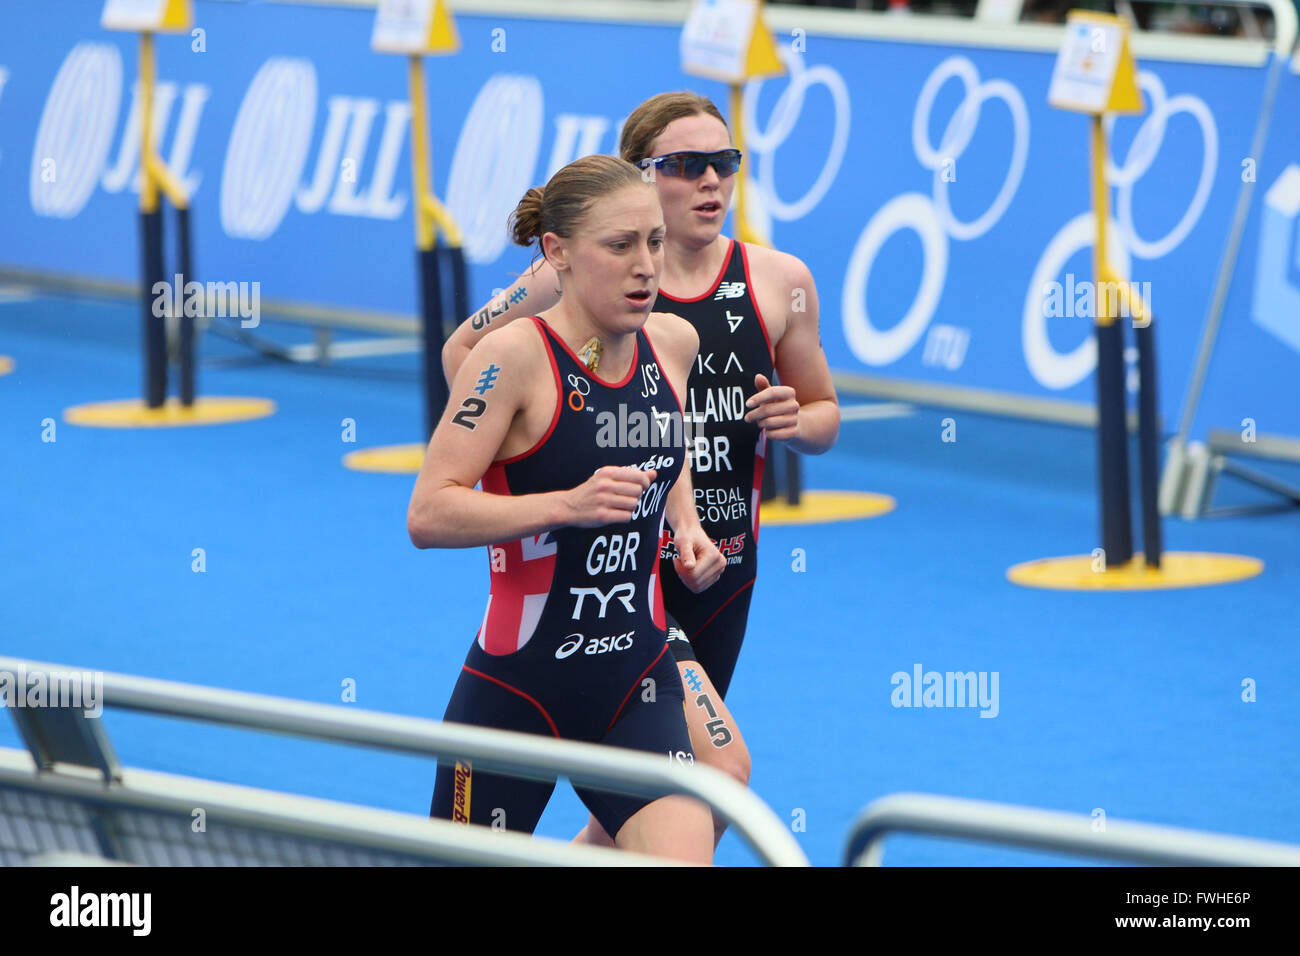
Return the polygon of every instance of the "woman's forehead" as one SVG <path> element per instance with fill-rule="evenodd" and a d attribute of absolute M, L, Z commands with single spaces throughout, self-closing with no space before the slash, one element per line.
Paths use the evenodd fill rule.
<path fill-rule="evenodd" d="M 590 208 L 585 218 L 585 227 L 590 230 L 631 229 L 639 231 L 655 228 L 662 224 L 662 212 L 656 191 L 648 184 L 633 184 L 598 199 Z"/>
<path fill-rule="evenodd" d="M 731 142 L 726 126 L 715 117 L 708 114 L 696 114 L 692 116 L 680 118 L 670 123 L 654 142 L 654 148 L 657 156 L 678 151 L 714 151 L 731 147 Z"/>

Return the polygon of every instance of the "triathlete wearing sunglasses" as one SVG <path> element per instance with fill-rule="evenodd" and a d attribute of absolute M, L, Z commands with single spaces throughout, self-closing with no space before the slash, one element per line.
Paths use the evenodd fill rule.
<path fill-rule="evenodd" d="M 726 178 L 735 174 L 740 166 L 742 155 L 740 150 L 732 148 L 713 152 L 681 151 L 655 157 L 647 157 L 636 164 L 643 169 L 652 167 L 668 176 L 681 177 L 692 180 L 700 178 L 711 164 L 720 178 Z"/>

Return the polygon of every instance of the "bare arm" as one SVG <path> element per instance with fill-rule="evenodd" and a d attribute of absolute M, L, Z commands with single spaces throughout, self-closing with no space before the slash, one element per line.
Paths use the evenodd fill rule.
<path fill-rule="evenodd" d="M 415 547 L 467 547 L 516 539 L 564 525 L 566 515 L 561 494 L 510 496 L 492 495 L 473 489 L 501 448 L 511 424 L 527 397 L 530 366 L 536 368 L 522 335 L 504 334 L 482 342 L 468 354 L 452 384 L 448 405 L 432 437 L 408 507 L 408 532 Z M 480 391 L 476 384 L 485 369 L 497 368 L 493 387 Z"/>
<path fill-rule="evenodd" d="M 559 299 L 558 278 L 545 259 L 541 259 L 509 288 L 486 304 L 472 316 L 464 320 L 445 344 L 442 353 L 444 372 L 449 383 L 453 381 L 460 367 L 476 344 L 490 331 L 500 328 L 518 318 L 535 315 L 553 306 Z"/>
<path fill-rule="evenodd" d="M 796 451 L 807 454 L 822 454 L 833 445 L 838 435 L 840 416 L 838 403 L 818 331 L 818 302 L 814 280 L 806 265 L 794 257 L 785 255 L 783 264 L 790 303 L 785 330 L 775 349 L 775 365 L 782 384 L 774 387 L 762 376 L 756 376 L 757 394 L 749 400 L 746 421 L 758 421 L 772 439 L 783 440 Z"/>

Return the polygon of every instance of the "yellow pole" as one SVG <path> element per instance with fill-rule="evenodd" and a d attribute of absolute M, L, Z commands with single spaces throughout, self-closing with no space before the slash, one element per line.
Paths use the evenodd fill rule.
<path fill-rule="evenodd" d="M 747 215 L 747 208 L 745 192 L 745 169 L 743 165 L 736 175 L 735 198 L 736 224 L 737 238 L 744 242 L 767 245 L 768 241 L 751 228 Z M 742 102 L 743 85 L 738 83 L 730 84 L 730 114 L 732 118 L 732 136 L 735 147 L 744 153 L 745 147 Z"/>
<path fill-rule="evenodd" d="M 422 252 L 433 248 L 436 238 L 431 219 L 426 204 L 426 197 L 430 196 L 428 123 L 423 65 L 421 56 L 415 55 L 409 57 L 409 77 L 411 117 L 412 168 L 416 233 L 418 247 Z"/>
<path fill-rule="evenodd" d="M 140 155 L 142 180 L 140 199 L 141 212 L 151 213 L 157 210 L 159 202 L 158 190 L 148 159 L 153 153 L 152 130 L 152 103 L 154 95 L 155 71 L 153 36 L 149 31 L 141 32 L 140 42 L 139 69 L 141 93 L 141 138 Z"/>
<path fill-rule="evenodd" d="M 1109 217 L 1108 189 L 1105 177 L 1105 165 L 1107 157 L 1107 146 L 1102 115 L 1094 113 L 1091 117 L 1092 188 L 1093 211 L 1096 224 L 1096 240 L 1093 247 L 1095 320 L 1098 325 L 1109 325 L 1114 319 L 1103 305 L 1105 297 L 1098 293 L 1110 272 L 1106 241 L 1106 227 Z"/>
<path fill-rule="evenodd" d="M 451 247 L 459 247 L 463 244 L 461 235 L 448 211 L 433 194 L 429 194 L 424 197 L 423 205 L 431 222 L 435 227 L 434 234 L 436 239 L 437 230 L 441 230 L 444 238 Z"/>
<path fill-rule="evenodd" d="M 740 83 L 732 83 L 730 87 L 730 112 L 732 119 L 732 134 L 735 146 L 743 152 L 744 148 L 742 105 L 742 88 Z M 737 179 L 735 188 L 737 231 L 741 240 L 745 241 L 745 233 L 747 225 L 744 186 L 744 173 L 743 169 L 737 173 Z"/>
<path fill-rule="evenodd" d="M 148 156 L 145 164 L 148 172 L 152 177 L 155 185 L 165 195 L 175 208 L 180 209 L 187 208 L 188 198 L 184 191 L 183 185 L 165 164 L 156 153 Z"/>
<path fill-rule="evenodd" d="M 1120 277 L 1107 268 L 1104 275 L 1105 281 L 1114 284 L 1119 293 L 1119 301 L 1124 307 L 1133 321 L 1135 327 L 1141 327 L 1149 324 L 1151 317 L 1148 308 L 1139 295 L 1134 283 Z"/>

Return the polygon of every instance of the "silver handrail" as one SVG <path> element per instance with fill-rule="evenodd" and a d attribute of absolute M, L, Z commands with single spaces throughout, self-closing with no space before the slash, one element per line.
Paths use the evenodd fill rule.
<path fill-rule="evenodd" d="M 1184 395 L 1178 429 L 1168 444 L 1167 460 L 1161 478 L 1159 507 L 1162 514 L 1181 512 L 1186 516 L 1200 513 L 1201 501 L 1179 499 L 1197 497 L 1183 494 L 1188 470 L 1193 467 L 1188 454 L 1188 444 L 1217 343 L 1227 301 L 1257 184 L 1253 178 L 1242 183 L 1203 327 L 1187 390 Z M 1268 0 L 1275 17 L 1275 37 L 1274 58 L 1269 62 L 1263 96 L 1249 155 L 1258 159 L 1262 157 L 1271 124 L 1280 81 L 1297 42 L 1297 11 L 1290 0 Z M 1222 0 L 1228 3 L 1246 3 L 1250 0 Z"/>
<path fill-rule="evenodd" d="M 1141 863 L 1192 866 L 1300 866 L 1300 846 L 1173 827 L 1107 819 L 1099 830 L 1090 816 L 999 803 L 916 793 L 903 793 L 885 796 L 869 804 L 857 819 L 846 843 L 845 865 L 881 866 L 884 837 L 890 832 L 903 831 L 997 843 Z"/>
<path fill-rule="evenodd" d="M 437 721 L 115 673 L 93 671 L 102 677 L 103 706 L 198 720 L 426 756 L 446 755 L 466 758 L 488 769 L 542 780 L 565 775 L 577 785 L 657 797 L 672 793 L 688 794 L 708 804 L 720 816 L 726 819 L 766 865 L 809 866 L 808 859 L 784 824 L 756 795 L 723 773 L 703 765 L 681 766 L 667 759 L 625 749 Z M 0 656 L 0 671 L 88 672 L 94 670 Z"/>
<path fill-rule="evenodd" d="M 0 793 L 17 793 L 74 802 L 108 818 L 98 837 L 103 843 L 97 866 L 139 862 L 140 848 L 128 849 L 112 836 L 123 813 L 140 812 L 185 822 L 181 830 L 188 833 L 194 810 L 202 807 L 209 841 L 177 845 L 174 836 L 169 849 L 153 851 L 166 860 L 175 852 L 192 857 L 205 849 L 230 852 L 232 827 L 337 848 L 349 848 L 364 861 L 377 856 L 444 864 L 516 866 L 679 866 L 679 862 L 645 855 L 462 824 L 405 813 L 132 768 L 123 768 L 111 786 L 92 776 L 64 772 L 38 773 L 30 753 L 0 746 Z M 45 847 L 44 856 L 57 856 L 71 851 Z M 38 865 L 29 855 L 28 864 Z"/>

